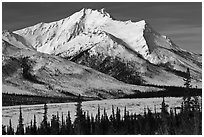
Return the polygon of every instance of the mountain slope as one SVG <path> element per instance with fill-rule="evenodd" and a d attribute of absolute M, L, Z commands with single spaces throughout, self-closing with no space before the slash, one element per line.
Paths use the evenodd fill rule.
<path fill-rule="evenodd" d="M 29 42 L 21 36 L 17 34 L 11 32 L 7 30 L 4 30 L 2 33 L 2 39 L 10 44 L 15 45 L 17 47 L 22 49 L 35 50 Z"/>
<path fill-rule="evenodd" d="M 45 53 L 57 55 L 88 66 L 114 77 L 127 83 L 138 84 L 144 83 L 145 84 L 170 85 L 183 86 L 183 76 L 187 68 L 189 67 L 191 71 L 194 86 L 196 85 L 201 86 L 202 76 L 202 65 L 201 56 L 181 49 L 173 43 L 170 39 L 165 36 L 161 35 L 152 29 L 150 25 L 143 20 L 138 22 L 124 21 L 126 22 L 119 21 L 112 19 L 110 15 L 102 9 L 102 10 L 83 9 L 67 18 L 55 22 L 47 23 L 42 23 L 20 30 L 13 32 L 23 37 L 34 48 L 38 51 Z M 114 68 L 113 64 L 117 64 L 118 62 L 122 65 L 126 67 L 119 71 L 118 68 Z M 126 71 L 123 74 L 122 71 Z"/>
<path fill-rule="evenodd" d="M 27 94 L 29 95 L 52 96 L 50 97 L 57 96 L 61 97 L 70 96 L 76 96 L 80 94 L 87 97 L 102 98 L 112 98 L 117 96 L 121 96 L 126 94 L 130 94 L 139 91 L 155 91 L 160 90 L 159 88 L 147 87 L 126 84 L 115 79 L 102 73 L 96 71 L 92 69 L 72 62 L 53 55 L 50 55 L 29 50 L 26 48 L 19 48 L 18 46 L 12 45 L 5 41 L 2 42 L 3 50 L 2 73 L 2 85 L 3 93 Z"/>

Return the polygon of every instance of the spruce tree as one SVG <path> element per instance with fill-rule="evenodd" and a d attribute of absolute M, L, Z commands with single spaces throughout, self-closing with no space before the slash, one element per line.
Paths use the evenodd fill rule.
<path fill-rule="evenodd" d="M 124 121 L 126 121 L 127 117 L 126 118 L 127 109 L 126 111 L 126 107 L 125 105 L 124 112 Z"/>
<path fill-rule="evenodd" d="M 7 129 L 7 135 L 14 135 L 14 129 L 12 127 L 12 123 L 10 118 L 9 123 L 9 127 Z"/>
<path fill-rule="evenodd" d="M 2 125 L 2 135 L 6 135 L 7 134 L 6 130 L 6 126 L 4 125 Z"/>
<path fill-rule="evenodd" d="M 58 124 L 58 119 L 56 115 L 52 115 L 51 124 L 51 135 L 55 135 L 59 134 L 59 124 L 58 126 L 59 122 Z"/>
<path fill-rule="evenodd" d="M 81 97 L 79 94 L 78 99 L 76 106 L 76 116 L 75 114 L 76 117 L 74 122 L 74 126 L 75 134 L 77 134 L 82 135 L 83 133 L 83 120 L 84 122 L 83 117 L 82 104 Z"/>
<path fill-rule="evenodd" d="M 112 122 L 115 122 L 115 117 L 114 106 L 112 104 L 112 116 L 111 114 L 112 118 Z"/>
<path fill-rule="evenodd" d="M 21 107 L 20 105 L 20 113 L 18 123 L 17 130 L 16 134 L 19 135 L 23 135 L 24 133 L 24 129 L 23 120 Z"/>
<path fill-rule="evenodd" d="M 71 135 L 69 134 L 73 134 L 73 128 L 71 120 L 70 112 L 68 110 L 68 116 L 66 118 L 66 134 Z"/>
<path fill-rule="evenodd" d="M 115 124 L 116 128 L 116 132 L 119 132 L 120 130 L 121 120 L 120 122 L 121 117 L 120 114 L 120 110 L 117 106 L 116 111 L 116 126 Z"/>
<path fill-rule="evenodd" d="M 97 117 L 97 121 L 100 122 L 100 105 L 98 105 L 98 112 Z"/>
<path fill-rule="evenodd" d="M 161 110 L 163 114 L 169 113 L 167 111 L 167 105 L 165 103 L 165 98 L 163 96 L 163 100 L 161 106 Z"/>
<path fill-rule="evenodd" d="M 91 113 L 91 132 L 90 130 L 91 134 L 93 134 L 95 133 L 95 123 L 93 115 Z"/>
<path fill-rule="evenodd" d="M 86 124 L 85 128 L 86 126 L 86 132 L 84 133 L 88 135 L 91 134 L 91 121 L 88 111 L 87 113 L 86 118 L 85 122 L 86 120 Z"/>
<path fill-rule="evenodd" d="M 45 134 L 48 135 L 49 133 L 49 128 L 47 118 L 48 120 L 47 115 L 47 110 L 48 108 L 46 102 L 44 105 L 44 109 L 43 122 L 42 120 L 41 125 L 40 130 L 41 128 L 41 134 Z"/>
<path fill-rule="evenodd" d="M 36 120 L 36 116 L 34 114 L 34 120 L 33 127 L 32 131 L 35 136 L 37 133 L 37 127 L 36 123 L 37 125 Z"/>
<path fill-rule="evenodd" d="M 56 121 L 57 119 L 56 124 L 57 134 L 59 134 L 60 130 L 60 126 L 59 113 L 57 111 L 57 117 Z"/>
<path fill-rule="evenodd" d="M 167 121 L 168 123 L 167 119 L 168 115 L 167 106 L 165 103 L 165 100 L 163 96 L 163 100 L 161 106 L 162 106 L 161 111 L 161 117 L 162 123 L 160 132 L 163 134 L 168 134 L 168 128 Z"/>
<path fill-rule="evenodd" d="M 61 126 L 60 133 L 61 135 L 65 135 L 66 133 L 66 128 L 64 120 L 63 112 L 62 111 L 61 122 Z"/>
<path fill-rule="evenodd" d="M 105 107 L 104 110 L 102 117 L 104 118 L 101 118 L 102 128 L 102 132 L 103 130 L 102 134 L 108 134 L 109 126 L 109 122 L 108 118 Z"/>
<path fill-rule="evenodd" d="M 190 111 L 191 105 L 190 89 L 192 86 L 190 83 L 191 83 L 191 79 L 190 70 L 191 69 L 187 68 L 186 74 L 184 78 L 183 77 L 184 83 L 185 88 L 186 86 L 186 93 L 184 97 L 183 96 L 184 107 L 184 111 L 187 111 L 185 112 Z"/>

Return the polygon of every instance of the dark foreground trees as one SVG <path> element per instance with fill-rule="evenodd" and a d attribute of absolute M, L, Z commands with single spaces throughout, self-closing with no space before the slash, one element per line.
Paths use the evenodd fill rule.
<path fill-rule="evenodd" d="M 32 135 L 41 134 L 49 134 L 47 135 L 56 134 L 63 135 L 74 134 L 95 135 L 116 134 L 122 135 L 141 134 L 145 135 L 152 134 L 165 134 L 169 135 L 180 134 L 186 135 L 195 134 L 202 134 L 202 115 L 201 106 L 197 103 L 195 103 L 199 101 L 194 100 L 195 104 L 190 106 L 182 105 L 179 109 L 175 108 L 169 110 L 164 99 L 161 105 L 161 111 L 162 112 L 158 113 L 155 108 L 154 112 L 147 108 L 144 109 L 144 114 L 142 115 L 134 113 L 129 113 L 124 107 L 124 111 L 122 115 L 121 109 L 112 107 L 112 115 L 108 116 L 105 108 L 102 112 L 99 105 L 98 112 L 95 116 L 91 115 L 87 112 L 83 112 L 80 97 L 76 106 L 76 117 L 72 122 L 69 111 L 64 119 L 63 114 L 60 119 L 58 112 L 56 115 L 52 115 L 50 122 L 47 119 L 47 105 L 44 106 L 44 115 L 43 120 L 39 126 L 36 125 L 36 120 L 35 115 L 33 121 L 31 121 L 29 125 L 25 127 L 25 131 L 23 131 L 23 122 L 21 108 L 20 113 L 18 130 L 15 134 L 34 134 Z M 14 134 L 13 129 L 11 122 L 8 127 L 2 126 L 2 134 Z M 191 108 L 185 108 L 189 107 Z"/>
<path fill-rule="evenodd" d="M 23 119 L 21 108 L 21 105 L 20 107 L 20 112 L 19 119 L 19 123 L 17 127 L 17 131 L 16 134 L 19 135 L 23 135 L 24 134 L 24 130 Z"/>

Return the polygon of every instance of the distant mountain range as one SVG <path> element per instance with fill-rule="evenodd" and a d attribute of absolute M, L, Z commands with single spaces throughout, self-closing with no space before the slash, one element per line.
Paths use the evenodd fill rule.
<path fill-rule="evenodd" d="M 169 38 L 158 33 L 144 20 L 138 22 L 124 21 L 118 21 L 112 18 L 104 9 L 99 10 L 83 9 L 69 17 L 55 22 L 47 23 L 40 23 L 33 26 L 12 32 L 7 31 L 3 31 L 2 37 L 3 53 L 3 92 L 12 92 L 5 90 L 16 88 L 26 94 L 30 94 L 56 96 L 64 96 L 67 92 L 75 95 L 80 94 L 92 97 L 102 96 L 107 99 L 113 97 L 120 91 L 121 94 L 130 94 L 134 92 L 133 90 L 148 91 L 156 91 L 162 89 L 138 85 L 155 85 L 178 86 L 183 86 L 184 83 L 183 78 L 187 68 L 190 68 L 192 79 L 192 86 L 202 87 L 202 56 L 182 49 L 173 43 Z"/>

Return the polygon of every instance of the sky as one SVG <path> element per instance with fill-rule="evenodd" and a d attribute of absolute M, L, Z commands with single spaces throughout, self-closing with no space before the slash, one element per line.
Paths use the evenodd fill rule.
<path fill-rule="evenodd" d="M 171 39 L 175 44 L 184 49 L 193 52 L 198 53 L 202 53 L 202 2 L 170 2 L 172 3 L 166 2 L 152 2 L 154 3 L 148 2 L 102 2 L 78 2 L 74 3 L 68 2 L 64 3 L 60 2 L 12 2 L 2 2 L 2 28 L 6 29 L 11 31 L 21 29 L 42 22 L 49 22 L 56 21 L 69 16 L 83 8 L 87 8 L 98 9 L 104 8 L 114 19 L 121 20 L 127 20 L 138 21 L 143 19 L 147 21 L 155 30 L 161 34 L 165 35 Z"/>

